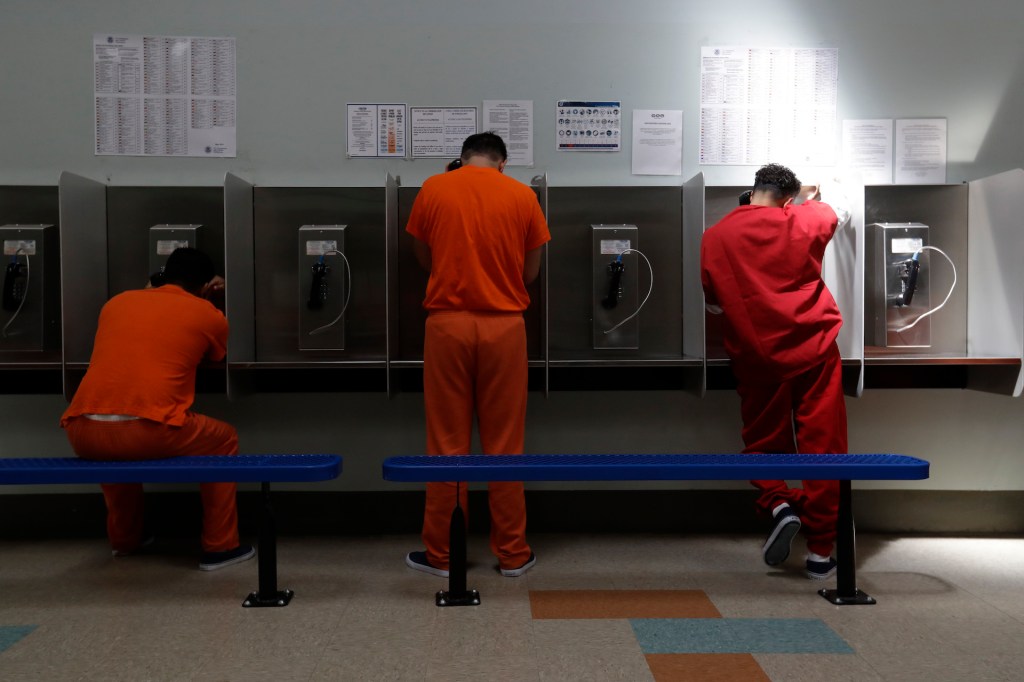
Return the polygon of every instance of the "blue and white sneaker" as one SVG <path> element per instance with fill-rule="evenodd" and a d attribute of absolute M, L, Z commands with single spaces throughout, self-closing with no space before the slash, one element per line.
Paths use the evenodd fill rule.
<path fill-rule="evenodd" d="M 799 517 L 788 504 L 779 509 L 775 514 L 773 527 L 762 548 L 763 557 L 766 564 L 770 566 L 777 566 L 783 563 L 789 556 L 792 541 L 802 526 Z"/>
<path fill-rule="evenodd" d="M 499 569 L 502 576 L 507 577 L 518 577 L 523 575 L 535 565 L 537 560 L 536 556 L 532 551 L 531 554 L 527 561 L 522 565 L 516 568 L 501 568 Z"/>
<path fill-rule="evenodd" d="M 406 565 L 412 569 L 440 577 L 445 578 L 449 578 L 449 571 L 444 569 L 437 568 L 430 564 L 427 558 L 425 551 L 415 551 L 409 553 L 406 557 Z"/>
<path fill-rule="evenodd" d="M 204 571 L 211 571 L 216 570 L 250 560 L 256 555 L 256 551 L 254 547 L 250 545 L 241 545 L 231 550 L 216 552 L 204 552 L 201 556 L 199 570 Z"/>
<path fill-rule="evenodd" d="M 815 561 L 810 558 L 806 559 L 806 576 L 811 579 L 816 580 L 824 580 L 832 577 L 836 573 L 837 567 L 837 562 L 835 558 L 830 557 L 825 561 Z"/>

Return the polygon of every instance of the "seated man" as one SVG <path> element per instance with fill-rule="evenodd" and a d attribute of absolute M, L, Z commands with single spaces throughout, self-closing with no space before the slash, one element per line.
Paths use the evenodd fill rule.
<path fill-rule="evenodd" d="M 231 425 L 193 412 L 196 368 L 205 359 L 219 361 L 225 357 L 229 326 L 222 312 L 206 299 L 223 291 L 223 279 L 215 276 L 214 266 L 208 256 L 192 248 L 175 249 L 166 262 L 162 286 L 124 292 L 109 300 L 101 311 L 89 368 L 61 422 L 74 451 L 80 458 L 100 460 L 139 460 L 191 455 L 238 455 L 238 436 Z M 251 559 L 256 553 L 251 545 L 239 545 L 235 483 L 201 483 L 203 511 L 201 570 L 209 571 Z M 114 557 L 131 555 L 153 539 L 144 535 L 142 484 L 103 484 L 102 488 L 108 512 L 107 530 Z"/>

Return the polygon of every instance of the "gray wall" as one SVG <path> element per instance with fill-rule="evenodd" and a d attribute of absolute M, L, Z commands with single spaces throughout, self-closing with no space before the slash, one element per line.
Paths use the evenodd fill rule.
<path fill-rule="evenodd" d="M 710 185 L 747 184 L 752 168 L 697 166 L 700 46 L 705 45 L 823 46 L 840 48 L 839 118 L 947 117 L 949 125 L 949 182 L 971 180 L 1024 165 L 1024 137 L 1019 130 L 1024 103 L 1024 4 L 1016 0 L 980 0 L 969 5 L 941 0 L 861 1 L 838 8 L 802 0 L 706 4 L 658 0 L 553 4 L 545 1 L 456 0 L 392 3 L 364 0 L 277 3 L 261 0 L 168 3 L 97 0 L 87 3 L 0 0 L 0 185 L 55 185 L 62 169 L 122 186 L 219 186 L 228 170 L 262 186 L 382 186 L 385 170 L 400 176 L 408 188 L 441 169 L 438 161 L 348 160 L 344 157 L 345 103 L 355 101 L 399 101 L 414 105 L 467 105 L 493 98 L 533 99 L 535 108 L 535 169 L 511 169 L 522 180 L 546 171 L 553 186 L 677 184 L 702 169 Z M 92 156 L 92 33 L 234 36 L 238 46 L 238 157 L 234 159 L 163 159 Z M 960 390 L 870 390 L 850 402 L 852 451 L 897 451 L 933 461 L 933 479 L 912 484 L 866 484 L 862 487 L 952 490 L 1020 490 L 1024 484 L 1022 401 Z M 379 461 L 388 454 L 418 452 L 424 443 L 420 395 L 405 393 L 390 401 L 381 394 L 258 395 L 232 404 L 213 396 L 201 396 L 198 408 L 236 423 L 247 451 L 336 451 L 346 456 L 346 475 L 326 488 L 350 490 L 395 489 L 379 480 Z M 610 397 L 599 393 L 558 393 L 531 401 L 527 445 L 530 452 L 732 451 L 740 447 L 737 400 L 730 391 L 716 391 L 701 401 L 681 393 L 631 392 L 616 396 L 622 418 L 615 424 L 599 418 Z M 560 154 L 554 151 L 552 110 L 558 98 L 622 99 L 627 131 L 632 108 L 676 108 L 684 110 L 684 167 L 682 178 L 632 177 L 628 138 L 620 154 Z M 0 396 L 0 456 L 71 454 L 55 422 L 64 406 L 60 396 Z"/>
<path fill-rule="evenodd" d="M 546 0 L 426 0 L 422 2 L 217 0 L 174 2 L 96 0 L 86 3 L 0 0 L 0 82 L 1 184 L 54 184 L 61 169 L 124 185 L 219 185 L 228 169 L 262 186 L 381 186 L 386 169 L 415 187 L 441 166 L 435 161 L 345 160 L 345 103 L 355 101 L 398 101 L 420 106 L 471 105 L 492 98 L 533 99 L 536 117 L 536 169 L 549 172 L 552 185 L 650 184 L 650 179 L 631 177 L 628 140 L 620 154 L 567 154 L 554 151 L 554 104 L 558 98 L 622 99 L 629 131 L 632 108 L 676 108 L 684 111 L 684 179 L 697 172 L 700 47 L 709 45 L 822 46 L 840 49 L 839 118 L 947 117 L 949 132 L 949 181 L 972 180 L 1024 164 L 1024 138 L 1017 127 L 1024 98 L 1024 44 L 1020 39 L 1024 5 L 1014 0 L 979 0 L 968 5 L 946 0 L 867 1 L 824 4 L 807 0 L 782 0 L 768 4 L 744 0 L 724 4 L 650 0 L 553 3 Z M 92 34 L 226 35 L 238 39 L 238 158 L 222 160 L 94 157 L 92 153 Z M 750 168 L 707 167 L 708 184 L 747 184 Z M 533 171 L 515 171 L 526 179 Z"/>

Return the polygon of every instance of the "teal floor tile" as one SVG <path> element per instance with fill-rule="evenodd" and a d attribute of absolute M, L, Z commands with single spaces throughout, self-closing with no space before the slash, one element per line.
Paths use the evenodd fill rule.
<path fill-rule="evenodd" d="M 630 621 L 644 654 L 703 653 L 817 653 L 841 654 L 854 653 L 852 648 L 819 619 L 724 619 L 634 619 Z"/>
<path fill-rule="evenodd" d="M 26 636 L 34 630 L 37 626 L 31 625 L 29 626 L 0 626 L 0 652 L 2 652 Z"/>

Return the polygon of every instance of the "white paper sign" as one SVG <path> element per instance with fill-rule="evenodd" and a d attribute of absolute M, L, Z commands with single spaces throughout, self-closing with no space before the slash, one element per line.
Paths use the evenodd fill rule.
<path fill-rule="evenodd" d="M 632 171 L 633 175 L 682 175 L 682 110 L 633 110 Z"/>
<path fill-rule="evenodd" d="M 496 132 L 505 141 L 508 153 L 508 165 L 517 166 L 534 166 L 533 119 L 533 100 L 484 100 L 483 105 L 483 130 Z"/>
<path fill-rule="evenodd" d="M 865 185 L 886 185 L 892 183 L 893 171 L 893 119 L 873 119 L 871 120 L 844 120 L 842 134 L 843 164 L 848 169 L 858 171 L 862 180 Z"/>
<path fill-rule="evenodd" d="M 452 159 L 460 157 L 463 141 L 477 132 L 477 107 L 411 107 L 410 112 L 411 145 L 413 158 L 445 158 Z"/>
<path fill-rule="evenodd" d="M 833 48 L 789 48 L 701 47 L 700 164 L 751 165 L 772 162 L 806 165 L 834 165 L 838 73 L 838 50 Z"/>
<path fill-rule="evenodd" d="M 895 184 L 942 184 L 946 182 L 947 128 L 946 119 L 896 119 L 895 161 Z"/>
<path fill-rule="evenodd" d="M 95 34 L 93 38 L 94 84 L 95 155 L 108 155 L 236 157 L 236 47 L 234 38 L 217 38 Z"/>

